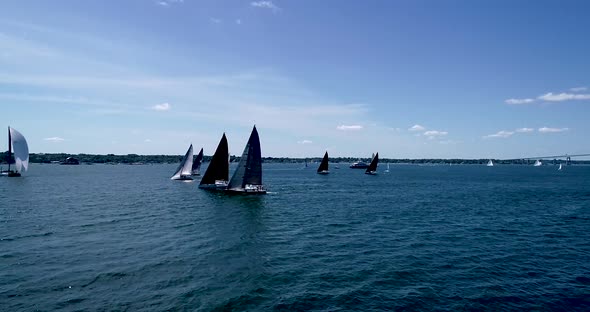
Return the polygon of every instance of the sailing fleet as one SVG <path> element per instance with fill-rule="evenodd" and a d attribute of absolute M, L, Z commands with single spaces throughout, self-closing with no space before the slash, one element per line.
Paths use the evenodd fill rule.
<path fill-rule="evenodd" d="M 246 194 L 266 194 L 266 190 L 262 181 L 262 161 L 259 135 L 255 125 L 254 126 L 236 169 L 230 180 L 230 157 L 227 138 L 224 132 L 198 187 L 207 190 Z M 8 170 L 0 169 L 0 176 L 20 177 L 23 172 L 28 170 L 29 158 L 29 151 L 27 141 L 21 133 L 12 127 L 8 127 Z M 200 175 L 200 170 L 203 159 L 203 147 L 195 158 L 193 154 L 193 145 L 191 144 L 174 173 L 171 179 L 189 181 Z M 378 152 L 372 156 L 371 162 L 367 164 L 359 160 L 349 166 L 353 169 L 365 169 L 365 175 L 376 175 L 379 158 Z M 329 174 L 329 157 L 326 151 L 317 170 L 317 174 L 324 175 Z M 485 165 L 489 167 L 495 166 L 491 158 Z M 541 160 L 537 159 L 533 166 L 542 166 Z M 388 163 L 384 173 L 388 173 L 390 168 Z M 563 170 L 560 162 L 558 170 Z M 307 158 L 304 165 L 307 167 Z"/>

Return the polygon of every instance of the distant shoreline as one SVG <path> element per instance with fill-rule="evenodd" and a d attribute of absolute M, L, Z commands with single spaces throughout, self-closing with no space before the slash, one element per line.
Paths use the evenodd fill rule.
<path fill-rule="evenodd" d="M 105 164 L 135 164 L 133 165 L 148 164 L 177 163 L 182 159 L 183 155 L 140 155 L 134 154 L 122 155 L 106 154 L 108 155 L 85 154 L 49 153 L 31 153 L 29 161 L 32 163 L 59 163 L 63 161 L 68 157 L 72 157 L 78 159 L 80 163 Z M 486 164 L 490 159 L 395 159 L 381 158 L 379 163 L 404 164 L 477 164 Z M 319 163 L 321 156 L 316 157 L 303 158 L 283 157 L 263 157 L 263 162 L 268 163 Z M 370 163 L 370 158 L 344 157 L 330 157 L 330 163 L 343 163 L 348 164 L 360 160 Z M 495 164 L 527 164 L 527 160 L 517 159 L 501 160 L 503 159 L 492 159 Z M 546 164 L 554 164 L 565 163 L 565 159 L 546 159 L 542 161 Z M 590 160 L 572 160 L 571 164 L 590 164 Z M 230 156 L 232 162 L 239 161 L 239 156 Z M 211 156 L 204 156 L 204 162 L 210 161 Z M 2 157 L 2 164 L 6 164 L 6 157 Z M 532 165 L 534 161 L 528 159 L 528 163 Z"/>

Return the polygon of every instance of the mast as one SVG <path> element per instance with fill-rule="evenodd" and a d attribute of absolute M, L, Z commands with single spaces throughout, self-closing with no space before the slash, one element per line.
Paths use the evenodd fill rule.
<path fill-rule="evenodd" d="M 8 128 L 8 146 L 9 150 L 7 162 L 8 162 L 8 170 L 10 173 L 10 166 L 12 151 L 12 147 L 11 136 L 10 125 Z"/>

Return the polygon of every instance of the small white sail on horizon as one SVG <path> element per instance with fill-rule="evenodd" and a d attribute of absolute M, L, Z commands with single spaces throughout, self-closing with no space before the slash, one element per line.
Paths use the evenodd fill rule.
<path fill-rule="evenodd" d="M 543 163 L 539 160 L 536 160 L 534 164 L 534 166 L 541 166 L 542 164 Z"/>
<path fill-rule="evenodd" d="M 390 171 L 390 166 L 388 162 L 387 164 L 387 169 L 383 172 L 385 173 L 389 173 Z"/>
<path fill-rule="evenodd" d="M 559 166 L 558 171 L 562 170 L 562 165 L 560 162 Z"/>
<path fill-rule="evenodd" d="M 490 159 L 487 164 L 486 166 L 490 166 L 488 167 L 494 166 L 493 161 Z"/>
<path fill-rule="evenodd" d="M 191 175 L 192 175 L 193 153 L 193 148 L 192 144 L 191 144 L 175 173 L 171 178 L 173 180 L 192 180 Z"/>

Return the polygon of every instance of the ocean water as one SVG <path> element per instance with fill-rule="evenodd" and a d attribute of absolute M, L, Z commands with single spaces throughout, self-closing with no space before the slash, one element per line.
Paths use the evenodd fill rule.
<path fill-rule="evenodd" d="M 164 311 L 227 310 L 231 311 L 304 310 L 327 311 L 438 310 L 537 310 L 590 311 L 590 167 L 570 166 L 559 172 L 555 166 L 391 166 L 390 173 L 368 176 L 343 164 L 327 176 L 317 175 L 314 168 L 302 169 L 300 164 L 263 164 L 264 180 L 270 193 L 264 196 L 229 196 L 199 190 L 197 184 L 168 180 L 177 165 L 92 165 L 66 166 L 33 164 L 24 178 L 0 178 L 0 311 Z"/>

